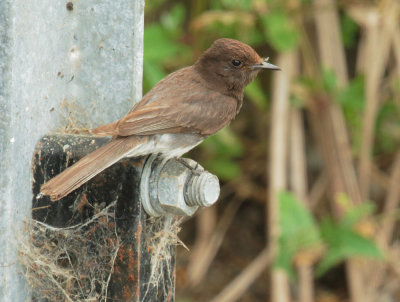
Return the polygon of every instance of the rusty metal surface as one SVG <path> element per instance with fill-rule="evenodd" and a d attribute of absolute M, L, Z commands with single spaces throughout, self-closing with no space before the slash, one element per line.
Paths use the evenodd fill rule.
<path fill-rule="evenodd" d="M 164 282 L 158 286 L 149 286 L 150 266 L 152 251 L 149 242 L 146 225 L 149 221 L 139 201 L 139 186 L 141 174 L 146 158 L 122 160 L 109 168 L 69 195 L 57 202 L 51 202 L 48 197 L 33 198 L 32 207 L 32 215 L 35 219 L 57 227 L 66 227 L 82 223 L 95 214 L 97 207 L 105 207 L 116 200 L 115 217 L 116 230 L 122 243 L 118 251 L 108 289 L 107 299 L 111 301 L 174 301 L 175 284 L 175 265 L 174 261 L 175 247 L 170 248 L 172 262 L 167 266 L 174 269 L 164 271 Z M 39 142 L 35 151 L 32 164 L 33 174 L 33 196 L 37 196 L 43 183 L 76 161 L 84 155 L 104 144 L 108 140 L 89 137 L 57 135 L 59 136 L 46 136 Z M 110 229 L 115 227 L 114 223 L 108 223 Z M 103 238 L 106 243 L 113 238 Z"/>

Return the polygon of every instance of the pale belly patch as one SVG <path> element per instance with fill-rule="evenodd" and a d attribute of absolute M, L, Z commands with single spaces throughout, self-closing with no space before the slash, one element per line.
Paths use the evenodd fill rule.
<path fill-rule="evenodd" d="M 127 157 L 135 157 L 149 154 L 153 154 L 162 153 L 166 157 L 170 158 L 175 157 L 179 157 L 193 148 L 202 142 L 203 138 L 199 135 L 193 134 L 158 134 L 156 135 L 152 135 L 148 137 L 148 141 L 145 143 L 137 146 L 124 156 Z"/>

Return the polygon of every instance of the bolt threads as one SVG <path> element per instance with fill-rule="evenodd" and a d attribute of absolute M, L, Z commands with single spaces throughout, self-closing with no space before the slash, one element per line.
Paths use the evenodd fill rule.
<path fill-rule="evenodd" d="M 188 205 L 193 206 L 199 206 L 208 207 L 212 205 L 217 201 L 219 196 L 220 190 L 219 182 L 217 177 L 208 172 L 202 172 L 199 174 L 194 174 L 188 182 L 186 187 L 185 194 L 185 201 Z"/>

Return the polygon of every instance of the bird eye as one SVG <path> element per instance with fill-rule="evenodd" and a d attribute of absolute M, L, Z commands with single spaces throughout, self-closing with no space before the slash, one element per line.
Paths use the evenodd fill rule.
<path fill-rule="evenodd" d="M 242 63 L 240 60 L 234 59 L 233 61 L 232 59 L 232 64 L 236 67 L 240 66 Z"/>

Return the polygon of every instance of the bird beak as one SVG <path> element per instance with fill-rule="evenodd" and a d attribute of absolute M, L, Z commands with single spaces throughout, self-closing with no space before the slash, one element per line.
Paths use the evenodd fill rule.
<path fill-rule="evenodd" d="M 278 70 L 282 70 L 279 67 L 268 62 L 269 58 L 265 58 L 264 61 L 258 64 L 252 66 L 254 70 L 255 69 L 265 69 Z"/>

